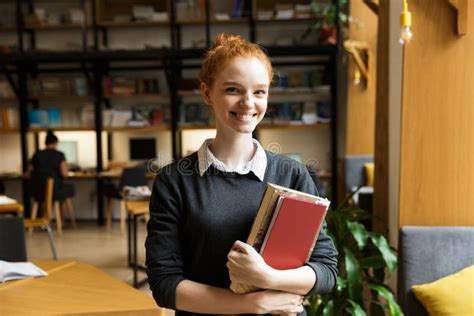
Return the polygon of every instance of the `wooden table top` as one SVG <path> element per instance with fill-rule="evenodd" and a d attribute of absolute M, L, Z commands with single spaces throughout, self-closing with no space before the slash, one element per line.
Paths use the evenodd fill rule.
<path fill-rule="evenodd" d="M 4 204 L 0 205 L 0 213 L 10 213 L 15 212 L 20 213 L 18 212 L 23 212 L 23 205 L 19 203 L 12 203 L 10 204 Z"/>
<path fill-rule="evenodd" d="M 41 314 L 52 315 L 99 315 L 103 316 L 110 315 L 150 315 L 165 316 L 165 310 L 158 307 L 152 297 L 135 289 L 89 264 L 73 261 L 32 261 L 50 274 L 44 277 L 24 279 L 0 284 L 0 315 L 4 316 L 15 315 L 37 315 Z"/>

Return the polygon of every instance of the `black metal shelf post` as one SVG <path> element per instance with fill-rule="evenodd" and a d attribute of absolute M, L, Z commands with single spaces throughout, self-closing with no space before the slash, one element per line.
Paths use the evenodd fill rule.
<path fill-rule="evenodd" d="M 29 160 L 27 146 L 28 115 L 27 104 L 27 72 L 26 65 L 22 63 L 17 64 L 18 76 L 18 94 L 17 96 L 19 105 L 20 121 L 20 142 L 21 146 L 22 168 L 22 172 L 24 173 L 28 172 L 28 162 Z M 30 193 L 29 182 L 27 179 L 22 179 L 23 202 L 24 206 L 24 213 L 25 217 L 29 217 L 31 213 Z"/>
<path fill-rule="evenodd" d="M 97 157 L 96 164 L 96 172 L 103 172 L 102 140 L 103 122 L 102 108 L 103 92 L 102 81 L 103 75 L 106 71 L 107 66 L 105 61 L 96 61 L 93 65 L 93 81 L 95 122 L 96 144 Z M 97 177 L 96 181 L 97 193 L 98 220 L 97 218 L 98 225 L 105 225 L 104 216 L 104 186 L 102 177 Z"/>

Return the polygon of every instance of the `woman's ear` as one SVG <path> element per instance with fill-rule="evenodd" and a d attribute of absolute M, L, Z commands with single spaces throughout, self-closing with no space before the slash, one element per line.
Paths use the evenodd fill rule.
<path fill-rule="evenodd" d="M 210 89 L 208 85 L 206 83 L 202 82 L 200 85 L 201 95 L 205 104 L 209 106 L 213 105 L 210 97 Z"/>

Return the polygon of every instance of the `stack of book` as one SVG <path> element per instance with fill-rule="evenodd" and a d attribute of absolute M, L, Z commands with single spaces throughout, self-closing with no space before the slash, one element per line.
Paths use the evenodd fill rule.
<path fill-rule="evenodd" d="M 260 253 L 267 264 L 276 269 L 282 270 L 293 269 L 303 266 L 309 259 L 314 247 L 330 203 L 327 199 L 269 183 L 253 223 L 251 231 L 246 242 L 255 248 Z M 260 290 L 254 286 L 232 282 L 230 288 L 235 293 L 242 294 Z"/>
<path fill-rule="evenodd" d="M 10 85 L 7 81 L 0 81 L 0 98 L 3 99 L 11 99 L 15 98 L 15 95 Z"/>
<path fill-rule="evenodd" d="M 212 113 L 209 108 L 209 107 L 200 103 L 189 103 L 187 104 L 183 104 L 180 113 L 180 118 L 179 123 L 182 125 L 212 125 Z"/>
<path fill-rule="evenodd" d="M 68 78 L 60 77 L 44 77 L 32 80 L 29 84 L 29 93 L 33 96 L 37 97 L 42 96 L 52 97 L 63 96 L 88 96 L 88 85 L 87 80 L 83 77 Z"/>
<path fill-rule="evenodd" d="M 137 78 L 115 77 L 105 77 L 103 82 L 104 86 L 104 92 L 105 96 L 131 96 L 136 95 L 157 94 L 160 92 L 158 79 L 152 78 Z"/>

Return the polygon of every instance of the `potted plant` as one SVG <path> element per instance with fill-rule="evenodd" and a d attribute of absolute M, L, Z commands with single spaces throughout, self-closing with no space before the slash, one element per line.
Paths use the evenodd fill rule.
<path fill-rule="evenodd" d="M 329 3 L 320 3 L 322 2 L 313 0 L 310 4 L 311 10 L 315 19 L 313 21 L 307 28 L 303 34 L 302 39 L 306 38 L 311 34 L 316 34 L 319 43 L 336 45 L 337 41 L 336 23 L 338 18 L 341 23 L 343 35 L 345 34 L 347 29 L 347 24 L 349 19 L 346 13 L 348 0 L 339 0 L 339 13 L 337 16 L 336 6 L 332 1 Z"/>
<path fill-rule="evenodd" d="M 339 275 L 337 279 L 337 285 L 335 290 L 329 294 L 311 296 L 306 302 L 305 307 L 308 315 L 321 315 L 325 316 L 340 315 L 353 315 L 360 316 L 367 315 L 369 310 L 371 315 L 385 315 L 386 310 L 391 315 L 404 315 L 397 303 L 390 288 L 385 285 L 386 278 L 391 276 L 397 266 L 397 257 L 385 238 L 380 234 L 368 231 L 362 223 L 371 217 L 363 210 L 354 206 L 350 206 L 348 202 L 352 199 L 353 193 L 336 209 L 329 211 L 326 219 L 328 224 L 328 233 L 332 238 L 339 253 L 338 258 Z"/>

